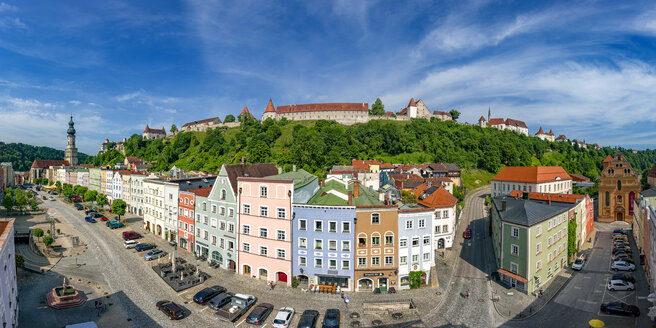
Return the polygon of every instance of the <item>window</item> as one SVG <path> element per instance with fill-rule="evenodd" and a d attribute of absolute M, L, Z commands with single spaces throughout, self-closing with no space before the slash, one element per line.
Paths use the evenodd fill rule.
<path fill-rule="evenodd" d="M 418 227 L 420 228 L 424 228 L 425 226 L 425 219 L 419 219 L 418 222 Z"/>
<path fill-rule="evenodd" d="M 548 277 L 551 277 L 552 276 L 552 272 L 551 267 L 548 267 L 547 274 Z"/>
<path fill-rule="evenodd" d="M 542 266 L 541 261 L 537 261 L 536 264 L 536 271 L 537 271 L 541 270 Z"/>
<path fill-rule="evenodd" d="M 393 246 L 393 236 L 388 235 L 386 236 L 385 237 L 385 246 Z"/>
<path fill-rule="evenodd" d="M 342 251 L 350 251 L 350 241 L 344 240 L 342 242 Z"/>
<path fill-rule="evenodd" d="M 541 252 L 541 243 L 538 243 L 536 246 L 536 254 L 542 253 Z"/>
<path fill-rule="evenodd" d="M 350 222 L 343 222 L 342 227 L 342 232 L 345 233 L 350 233 Z"/>
<path fill-rule="evenodd" d="M 412 263 L 415 264 L 419 262 L 419 255 L 417 254 L 413 254 L 412 257 Z"/>
<path fill-rule="evenodd" d="M 203 216 L 203 220 L 204 224 L 208 225 L 206 224 L 208 224 L 208 218 L 207 216 Z M 161 218 L 161 215 L 158 216 Z"/>
<path fill-rule="evenodd" d="M 216 228 L 217 226 L 217 219 L 213 218 L 211 218 L 210 223 L 211 223 L 211 227 Z"/>
<path fill-rule="evenodd" d="M 366 247 L 367 245 L 367 238 L 365 237 L 359 237 L 358 240 L 358 247 Z"/>
<path fill-rule="evenodd" d="M 412 246 L 415 247 L 419 246 L 419 239 L 420 238 L 416 237 L 412 239 Z"/>
<path fill-rule="evenodd" d="M 243 213 L 246 214 L 250 214 L 250 205 L 248 204 L 244 204 L 243 207 Z"/>
<path fill-rule="evenodd" d="M 334 259 L 330 259 L 329 262 L 329 269 L 337 269 L 337 260 Z"/>
<path fill-rule="evenodd" d="M 407 256 L 400 256 L 399 264 L 403 265 L 407 264 Z"/>
<path fill-rule="evenodd" d="M 246 252 L 250 252 L 250 244 L 248 243 L 242 243 L 242 250 Z"/>
<path fill-rule="evenodd" d="M 249 235 L 250 233 L 250 226 L 248 225 L 243 225 L 242 229 L 243 233 L 244 234 Z"/>
<path fill-rule="evenodd" d="M 406 229 L 412 229 L 413 227 L 413 221 L 411 220 L 407 220 L 406 223 Z"/>
<path fill-rule="evenodd" d="M 374 214 L 371 214 L 371 224 L 380 224 L 380 214 L 376 213 L 372 213 Z"/>
<path fill-rule="evenodd" d="M 233 217 L 234 215 L 234 210 L 233 208 L 229 208 L 228 211 L 228 215 L 229 217 Z"/>
<path fill-rule="evenodd" d="M 286 209 L 284 208 L 278 208 L 277 211 L 277 218 L 281 219 L 285 219 L 286 217 Z"/>
<path fill-rule="evenodd" d="M 336 230 L 337 222 L 335 221 L 329 221 L 329 232 L 336 232 Z"/>
<path fill-rule="evenodd" d="M 208 235 L 209 237 L 208 231 L 205 230 L 204 233 L 204 239 L 207 240 L 208 240 Z"/>
<path fill-rule="evenodd" d="M 268 190 L 268 188 L 266 187 L 260 187 L 260 197 L 265 198 L 267 198 Z"/>
<path fill-rule="evenodd" d="M 265 246 L 261 246 L 259 247 L 260 251 L 260 255 L 265 256 L 269 255 L 268 254 L 268 248 Z"/>
<path fill-rule="evenodd" d="M 518 245 L 512 244 L 511 247 L 511 254 L 517 256 L 519 255 L 519 247 Z"/>
<path fill-rule="evenodd" d="M 426 261 L 430 261 L 430 253 L 424 253 L 423 256 L 423 260 Z"/>
<path fill-rule="evenodd" d="M 286 251 L 283 249 L 277 249 L 277 258 L 285 259 L 286 257 Z"/>
<path fill-rule="evenodd" d="M 306 266 L 307 262 L 306 264 L 307 260 L 306 257 L 299 257 L 299 265 L 302 266 Z"/>
<path fill-rule="evenodd" d="M 380 246 L 380 237 L 378 236 L 374 236 L 376 237 L 372 237 L 372 246 Z"/>
<path fill-rule="evenodd" d="M 321 258 L 315 258 L 315 268 L 322 268 L 323 264 L 322 265 L 323 259 Z"/>
<path fill-rule="evenodd" d="M 350 268 L 350 261 L 348 260 L 342 260 L 342 270 L 349 270 Z"/>
<path fill-rule="evenodd" d="M 380 266 L 380 257 L 372 257 L 371 260 L 371 265 L 374 266 Z"/>
<path fill-rule="evenodd" d="M 361 257 L 359 258 L 358 259 L 358 267 L 366 267 L 367 263 L 367 259 L 365 257 Z"/>
<path fill-rule="evenodd" d="M 282 230 L 277 230 L 277 240 L 286 240 L 286 231 Z"/>
<path fill-rule="evenodd" d="M 307 230 L 307 221 L 304 219 L 300 219 L 299 222 L 299 230 L 303 231 Z"/>
<path fill-rule="evenodd" d="M 512 227 L 512 237 L 517 238 L 519 237 L 519 229 L 516 227 Z"/>
<path fill-rule="evenodd" d="M 212 236 L 212 245 L 216 245 L 216 240 L 217 240 L 216 236 Z"/>
<path fill-rule="evenodd" d="M 302 237 L 300 238 L 299 239 L 299 248 L 303 248 L 303 249 L 307 248 L 307 239 Z"/>
<path fill-rule="evenodd" d="M 229 223 L 228 226 L 228 232 L 234 232 L 234 225 L 233 223 Z"/>
<path fill-rule="evenodd" d="M 554 265 L 554 271 L 557 271 L 559 267 L 559 263 L 557 260 Z"/>
<path fill-rule="evenodd" d="M 536 229 L 536 237 L 541 235 L 542 233 L 541 225 L 538 225 Z"/>
<path fill-rule="evenodd" d="M 220 198 L 221 200 L 225 200 L 226 198 L 226 190 L 224 189 L 221 190 Z"/>
<path fill-rule="evenodd" d="M 221 206 L 219 209 L 219 213 L 221 216 L 225 216 L 225 207 Z"/>
<path fill-rule="evenodd" d="M 220 230 L 225 230 L 226 226 L 225 221 L 220 221 L 219 228 L 220 226 Z"/>
<path fill-rule="evenodd" d="M 315 229 L 313 230 L 318 231 L 320 231 L 318 232 L 322 231 L 322 221 L 318 220 L 316 220 L 314 221 L 315 225 Z"/>
<path fill-rule="evenodd" d="M 442 232 L 444 233 L 448 233 L 449 229 L 448 230 L 448 225 L 443 225 L 442 228 Z"/>
<path fill-rule="evenodd" d="M 265 217 L 269 216 L 268 215 L 268 207 L 264 206 L 260 206 L 260 216 Z"/>
<path fill-rule="evenodd" d="M 435 228 L 435 233 L 440 233 L 440 227 L 438 224 Z"/>
<path fill-rule="evenodd" d="M 552 237 L 548 237 L 548 246 L 551 246 L 552 242 Z"/>
<path fill-rule="evenodd" d="M 211 211 L 212 213 L 216 213 L 217 206 L 216 205 L 212 205 L 211 207 Z"/>
<path fill-rule="evenodd" d="M 423 239 L 423 244 L 426 245 L 430 245 L 430 236 L 424 236 Z"/>
<path fill-rule="evenodd" d="M 266 238 L 268 237 L 268 229 L 266 228 L 259 228 L 259 237 Z"/>
<path fill-rule="evenodd" d="M 407 239 L 403 238 L 404 239 L 400 239 L 399 243 L 399 247 L 407 247 Z"/>
<path fill-rule="evenodd" d="M 440 211 L 436 211 L 435 214 L 435 218 L 437 219 L 441 219 L 441 213 Z"/>
<path fill-rule="evenodd" d="M 315 245 L 314 249 L 318 250 L 322 250 L 323 248 L 323 240 L 321 239 L 315 239 L 314 242 L 315 240 Z"/>

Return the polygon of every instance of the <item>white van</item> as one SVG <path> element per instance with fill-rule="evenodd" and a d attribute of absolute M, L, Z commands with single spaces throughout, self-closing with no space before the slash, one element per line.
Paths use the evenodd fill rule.
<path fill-rule="evenodd" d="M 136 245 L 139 243 L 135 240 L 128 240 L 124 242 L 124 245 L 126 249 L 130 249 L 136 247 Z"/>

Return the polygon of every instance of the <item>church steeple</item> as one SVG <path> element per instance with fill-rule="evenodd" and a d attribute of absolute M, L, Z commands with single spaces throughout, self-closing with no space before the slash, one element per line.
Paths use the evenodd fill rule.
<path fill-rule="evenodd" d="M 74 166 L 78 165 L 78 153 L 77 149 L 75 145 L 75 132 L 73 118 L 71 113 L 69 124 L 68 122 L 69 127 L 67 131 L 67 146 L 65 150 L 65 159 L 69 165 Z"/>
<path fill-rule="evenodd" d="M 75 133 L 74 124 L 72 115 L 71 113 L 69 124 L 68 122 L 69 127 L 67 131 L 68 135 L 73 135 L 74 137 Z"/>

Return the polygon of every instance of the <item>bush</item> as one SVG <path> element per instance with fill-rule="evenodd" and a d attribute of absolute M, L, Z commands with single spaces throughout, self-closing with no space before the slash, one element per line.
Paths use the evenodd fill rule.
<path fill-rule="evenodd" d="M 59 234 L 61 233 L 60 230 L 60 229 L 56 229 L 58 235 Z"/>
<path fill-rule="evenodd" d="M 33 235 L 37 237 L 42 237 L 44 235 L 44 231 L 42 229 L 38 228 L 36 228 L 35 230 L 34 228 Z"/>
<path fill-rule="evenodd" d="M 15 255 L 16 267 L 23 267 L 24 263 L 24 258 L 21 254 L 17 254 Z"/>
<path fill-rule="evenodd" d="M 299 283 L 298 282 L 297 278 L 296 277 L 292 277 L 292 288 L 297 288 Z"/>
<path fill-rule="evenodd" d="M 49 236 L 45 236 L 43 239 L 43 243 L 47 246 L 51 245 L 54 241 L 54 239 L 53 238 Z"/>
<path fill-rule="evenodd" d="M 421 275 L 425 272 L 419 271 L 412 271 L 409 273 L 410 281 L 410 288 L 413 289 L 419 288 L 421 285 Z"/>

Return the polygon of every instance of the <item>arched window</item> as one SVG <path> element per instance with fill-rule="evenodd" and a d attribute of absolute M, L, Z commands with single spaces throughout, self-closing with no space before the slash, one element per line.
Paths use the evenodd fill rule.
<path fill-rule="evenodd" d="M 618 180 L 617 183 L 617 189 L 618 191 L 621 190 L 622 186 L 621 184 L 621 180 Z"/>
<path fill-rule="evenodd" d="M 226 190 L 224 189 L 221 190 L 221 196 L 220 194 L 221 200 L 225 200 L 226 198 Z"/>
<path fill-rule="evenodd" d="M 203 202 L 203 207 L 202 205 L 203 211 L 206 211 L 207 210 L 206 205 L 207 205 L 206 202 Z"/>
<path fill-rule="evenodd" d="M 606 191 L 605 194 L 605 205 L 606 207 L 610 206 L 610 195 L 608 191 Z"/>
<path fill-rule="evenodd" d="M 371 242 L 372 246 L 376 246 L 374 247 L 380 246 L 381 239 L 380 235 L 381 234 L 377 232 L 373 232 L 371 238 L 372 236 Z"/>
<path fill-rule="evenodd" d="M 623 196 L 619 195 L 617 197 L 617 202 L 620 203 L 622 202 L 622 197 Z"/>

